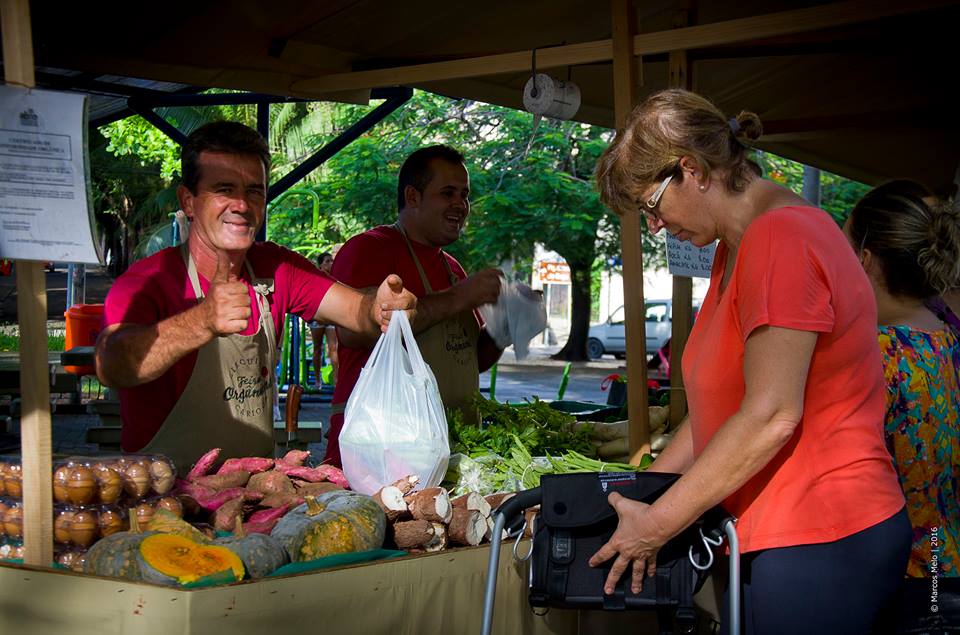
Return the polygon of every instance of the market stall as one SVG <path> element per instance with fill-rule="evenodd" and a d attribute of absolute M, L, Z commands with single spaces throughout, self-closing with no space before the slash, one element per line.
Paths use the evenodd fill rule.
<path fill-rule="evenodd" d="M 578 42 L 539 50 L 540 68 L 576 67 L 592 90 L 580 118 L 593 123 L 621 122 L 637 98 L 637 89 L 686 84 L 686 58 L 675 50 L 705 50 L 701 63 L 715 69 L 696 87 L 728 100 L 723 106 L 768 104 L 774 133 L 769 149 L 872 181 L 891 174 L 922 173 L 944 190 L 954 176 L 956 128 L 930 117 L 920 137 L 903 134 L 922 113 L 939 112 L 938 105 L 894 84 L 892 74 L 870 78 L 870 113 L 849 107 L 865 103 L 866 89 L 837 86 L 836 111 L 821 105 L 816 117 L 807 116 L 812 104 L 802 98 L 781 104 L 784 88 L 812 69 L 862 70 L 861 58 L 837 66 L 847 37 L 870 42 L 897 27 L 890 21 L 931 11 L 955 15 L 955 2 L 925 2 L 906 8 L 892 2 L 847 2 L 756 16 L 722 13 L 717 6 L 703 3 L 704 24 L 685 26 L 690 4 L 680 3 L 666 14 L 644 6 L 639 13 L 679 28 L 636 34 L 637 7 L 625 0 L 615 0 L 612 14 L 573 1 L 564 5 L 573 16 L 539 41 L 523 40 L 522 50 L 491 35 L 516 8 L 506 6 L 483 9 L 493 18 L 481 38 L 443 51 L 424 51 L 412 45 L 391 50 L 334 49 L 316 41 L 334 33 L 355 38 L 350 19 L 336 23 L 333 10 L 303 16 L 290 5 L 269 12 L 284 24 L 271 22 L 256 3 L 225 4 L 186 22 L 185 32 L 197 34 L 219 13 L 246 26 L 261 19 L 273 29 L 261 28 L 249 58 L 223 59 L 215 37 L 200 54 L 185 45 L 180 23 L 169 24 L 169 46 L 148 51 L 118 41 L 108 57 L 73 39 L 87 22 L 59 17 L 55 27 L 44 20 L 38 27 L 47 62 L 81 70 L 191 82 L 197 85 L 253 89 L 299 96 L 350 95 L 359 100 L 368 88 L 398 83 L 517 106 L 516 83 L 527 78 L 531 49 L 568 39 L 582 21 L 584 32 Z M 191 590 L 47 569 L 54 558 L 56 479 L 50 447 L 49 391 L 44 341 L 45 291 L 40 263 L 23 261 L 17 263 L 23 400 L 21 460 L 23 565 L 0 565 L 0 619 L 5 631 L 48 633 L 59 627 L 76 632 L 211 632 L 227 622 L 239 632 L 317 626 L 351 632 L 469 632 L 478 621 L 488 547 L 476 545 L 318 571 Z M 629 393 L 629 459 L 637 464 L 649 446 L 651 427 L 644 377 L 642 263 L 639 214 L 623 219 L 622 236 L 628 332 L 628 367 L 634 376 Z M 514 563 L 505 546 L 499 574 L 495 633 L 591 632 L 584 624 L 597 618 L 552 610 L 545 618 L 532 616 L 525 600 L 526 565 Z M 34 61 L 27 1 L 3 2 L 4 67 L 8 83 L 34 87 Z M 824 58 L 797 62 L 807 72 L 784 71 L 776 60 L 733 70 L 719 61 L 748 55 L 730 46 L 770 46 L 769 57 L 798 56 L 804 46 L 819 44 Z M 890 138 L 898 147 L 899 166 L 854 141 L 895 119 L 900 127 Z M 732 78 L 767 76 L 771 84 L 762 90 L 726 90 Z M 365 3 L 344 2 L 342 14 L 356 21 Z M 101 9 L 121 24 L 134 18 L 118 6 Z M 397 15 L 377 13 L 379 30 L 395 29 Z M 885 97 L 888 89 L 903 98 L 892 115 Z M 654 57 L 646 81 L 637 56 Z M 909 80 L 929 85 L 928 67 Z M 919 56 L 930 54 L 938 38 L 929 37 Z M 438 5 L 425 4 L 411 15 L 442 10 Z M 203 61 L 197 66 L 175 53 L 182 50 Z M 676 297 L 689 306 L 688 290 L 681 285 Z M 596 73 L 595 63 L 612 61 L 612 68 Z M 534 6 L 529 11 L 550 14 L 556 7 Z M 529 471 L 522 470 L 514 486 L 523 486 Z M 660 78 L 665 54 L 670 80 Z M 193 15 L 185 5 L 167 11 Z M 72 30 L 70 38 L 58 30 L 63 24 Z M 675 350 L 682 347 L 682 333 L 675 337 Z M 408 547 L 418 552 L 428 541 Z M 412 34 L 418 24 L 404 23 Z"/>

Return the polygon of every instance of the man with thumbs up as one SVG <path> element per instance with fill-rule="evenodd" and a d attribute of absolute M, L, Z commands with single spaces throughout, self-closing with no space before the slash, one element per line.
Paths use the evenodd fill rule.
<path fill-rule="evenodd" d="M 171 457 L 183 474 L 209 448 L 222 447 L 221 458 L 273 454 L 272 400 L 275 384 L 277 337 L 287 312 L 375 336 L 385 327 L 392 309 L 412 310 L 417 302 L 395 274 L 386 278 L 378 288 L 362 292 L 338 283 L 302 256 L 272 243 L 254 241 L 257 231 L 264 221 L 270 156 L 265 141 L 256 131 L 235 122 L 216 122 L 202 127 L 189 136 L 182 152 L 182 184 L 177 190 L 180 206 L 190 221 L 188 240 L 181 246 L 168 248 L 138 262 L 116 280 L 105 301 L 105 327 L 96 345 L 97 371 L 101 383 L 119 388 L 122 420 L 121 445 L 125 451 L 157 452 Z"/>

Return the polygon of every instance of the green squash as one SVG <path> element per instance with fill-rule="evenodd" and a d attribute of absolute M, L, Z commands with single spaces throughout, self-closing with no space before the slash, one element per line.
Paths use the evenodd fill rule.
<path fill-rule="evenodd" d="M 249 576 L 254 579 L 262 578 L 289 562 L 289 557 L 285 548 L 274 538 L 268 535 L 259 533 L 244 534 L 242 523 L 242 517 L 238 517 L 235 533 L 230 536 L 216 539 L 214 543 L 228 548 L 240 557 Z"/>
<path fill-rule="evenodd" d="M 139 546 L 138 555 L 143 581 L 176 586 L 202 581 L 207 581 L 218 584 L 238 581 L 244 577 L 244 565 L 236 553 L 223 546 L 198 542 L 184 536 L 175 534 L 157 534 L 144 539 Z"/>
<path fill-rule="evenodd" d="M 309 561 L 336 554 L 366 551 L 382 547 L 386 526 L 386 517 L 379 505 L 369 496 L 346 490 L 338 490 L 307 498 L 307 502 L 290 511 L 278 521 L 271 533 L 272 537 L 282 544 L 294 562 Z"/>
<path fill-rule="evenodd" d="M 92 575 L 125 579 L 139 583 L 143 579 L 139 557 L 139 548 L 144 539 L 157 533 L 152 531 L 142 532 L 137 523 L 135 515 L 131 515 L 131 527 L 129 531 L 117 532 L 99 540 L 87 551 L 83 566 L 84 573 Z"/>

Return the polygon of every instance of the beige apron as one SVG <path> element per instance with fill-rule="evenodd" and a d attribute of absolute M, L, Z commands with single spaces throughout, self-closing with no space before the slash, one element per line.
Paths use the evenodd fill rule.
<path fill-rule="evenodd" d="M 184 475 L 202 454 L 215 447 L 222 448 L 220 459 L 247 456 L 272 457 L 274 452 L 273 413 L 274 374 L 276 349 L 274 327 L 266 296 L 273 291 L 273 279 L 255 279 L 250 263 L 245 261 L 245 266 L 253 283 L 260 312 L 258 331 L 250 336 L 234 335 L 217 337 L 199 349 L 193 372 L 181 396 L 152 440 L 141 451 L 145 453 L 161 453 L 172 459 L 180 474 Z M 203 297 L 194 261 L 184 245 L 182 250 L 195 296 L 198 303 Z"/>
<path fill-rule="evenodd" d="M 443 404 L 447 408 L 458 408 L 463 414 L 466 423 L 476 424 L 479 418 L 477 409 L 462 406 L 479 390 L 478 343 L 480 328 L 472 311 L 466 311 L 439 322 L 415 336 L 421 354 L 435 375 Z M 434 293 L 425 272 L 402 226 L 397 222 L 393 227 L 399 231 L 407 246 L 427 294 Z M 452 287 L 460 281 L 452 271 L 442 250 L 439 254 Z M 331 414 L 344 413 L 345 403 L 332 404 Z"/>

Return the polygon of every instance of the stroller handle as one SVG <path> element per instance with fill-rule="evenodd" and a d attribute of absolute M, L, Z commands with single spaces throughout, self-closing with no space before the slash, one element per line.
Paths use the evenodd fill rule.
<path fill-rule="evenodd" d="M 508 525 L 512 520 L 522 514 L 525 509 L 540 504 L 542 497 L 542 491 L 540 486 L 532 489 L 521 491 L 508 499 L 495 510 L 491 515 L 503 514 Z"/>

